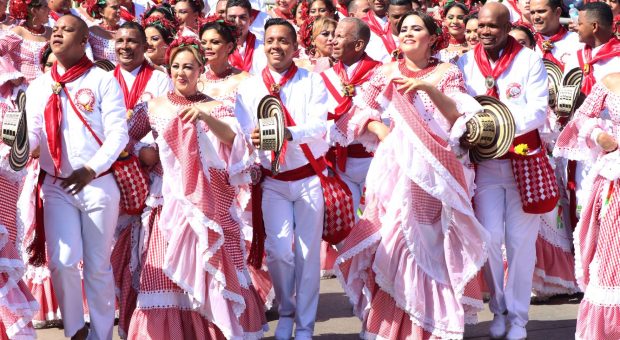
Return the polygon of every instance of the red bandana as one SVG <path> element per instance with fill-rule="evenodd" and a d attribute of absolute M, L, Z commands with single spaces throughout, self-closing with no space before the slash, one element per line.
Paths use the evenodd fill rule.
<path fill-rule="evenodd" d="M 577 53 L 580 68 L 581 68 L 583 72 L 582 87 L 581 91 L 586 95 L 590 93 L 592 88 L 596 82 L 593 72 L 594 64 L 600 61 L 603 61 L 620 55 L 620 39 L 614 37 L 605 43 L 594 58 L 592 58 L 592 47 L 586 45 L 581 53 Z"/>
<path fill-rule="evenodd" d="M 57 62 L 54 62 L 51 71 L 52 80 L 56 83 L 53 86 L 53 93 L 49 98 L 44 111 L 46 133 L 48 145 L 55 169 L 55 173 L 59 172 L 61 164 L 62 145 L 61 143 L 62 137 L 60 128 L 63 112 L 60 98 L 60 94 L 66 83 L 72 82 L 84 75 L 94 64 L 84 55 L 77 64 L 68 69 L 61 77 L 58 73 L 57 66 Z"/>
<path fill-rule="evenodd" d="M 152 75 L 154 68 L 146 61 L 144 61 L 140 69 L 132 86 L 131 91 L 129 91 L 123 76 L 122 75 L 120 65 L 117 65 L 114 71 L 114 76 L 118 81 L 120 85 L 121 89 L 123 93 L 125 106 L 127 110 L 132 110 L 137 103 L 140 97 L 143 93 Z"/>
<path fill-rule="evenodd" d="M 543 54 L 543 59 L 546 59 L 554 63 L 559 66 L 562 71 L 564 70 L 564 63 L 563 63 L 555 58 L 551 51 L 554 47 L 554 43 L 560 41 L 565 37 L 568 32 L 564 26 L 560 26 L 560 28 L 558 32 L 552 36 L 545 40 L 541 33 L 535 33 L 536 42 L 539 48 Z"/>
<path fill-rule="evenodd" d="M 232 66 L 247 72 L 249 72 L 252 66 L 253 56 L 254 51 L 255 47 L 256 37 L 252 32 L 248 32 L 244 54 L 242 57 L 238 49 L 235 49 L 233 53 L 229 57 L 229 62 Z"/>
<path fill-rule="evenodd" d="M 133 3 L 132 3 L 130 8 L 128 9 L 123 6 L 120 7 L 120 16 L 123 20 L 128 21 L 135 21 L 135 9 Z"/>
<path fill-rule="evenodd" d="M 393 60 L 397 59 L 396 56 L 398 56 L 398 48 L 392 34 L 390 23 L 384 28 L 377 18 L 373 11 L 369 11 L 363 19 L 368 25 L 371 31 L 377 35 L 382 41 L 385 47 L 388 52 L 393 58 Z"/>
<path fill-rule="evenodd" d="M 480 71 L 485 78 L 485 84 L 487 87 L 486 95 L 492 96 L 499 99 L 499 95 L 496 82 L 497 78 L 511 65 L 514 59 L 523 46 L 516 41 L 513 37 L 508 36 L 506 45 L 504 48 L 504 52 L 498 60 L 494 68 L 492 68 L 487 54 L 482 44 L 476 45 L 474 54 L 476 63 Z"/>
<path fill-rule="evenodd" d="M 291 12 L 291 14 L 286 14 L 284 13 L 277 7 L 273 9 L 274 14 L 276 14 L 276 16 L 284 19 L 289 21 L 294 20 L 294 16 Z"/>

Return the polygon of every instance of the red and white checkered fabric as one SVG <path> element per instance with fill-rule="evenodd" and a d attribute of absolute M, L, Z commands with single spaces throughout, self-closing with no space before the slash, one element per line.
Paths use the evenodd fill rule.
<path fill-rule="evenodd" d="M 540 214 L 552 211 L 555 207 L 560 197 L 559 190 L 554 172 L 544 149 L 533 155 L 516 157 L 511 157 L 513 172 L 521 198 L 524 212 L 534 214 Z"/>
<path fill-rule="evenodd" d="M 113 165 L 112 169 L 120 190 L 121 196 L 120 202 L 121 208 L 124 212 L 131 215 L 136 214 L 141 214 L 146 204 L 146 199 L 148 195 L 149 189 L 148 175 L 143 170 L 140 165 L 138 158 L 134 156 L 130 156 L 126 158 L 117 160 Z"/>
<path fill-rule="evenodd" d="M 343 239 L 347 237 L 355 223 L 354 206 L 351 192 L 345 183 L 340 178 L 331 176 L 321 176 L 321 182 L 323 191 L 325 206 L 323 235 L 322 239 L 332 244 L 340 243 Z"/>

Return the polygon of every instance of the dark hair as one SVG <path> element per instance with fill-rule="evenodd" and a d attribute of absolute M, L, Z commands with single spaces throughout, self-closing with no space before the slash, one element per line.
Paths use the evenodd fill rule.
<path fill-rule="evenodd" d="M 155 20 L 150 22 L 149 22 L 145 25 L 144 29 L 146 30 L 148 28 L 153 28 L 157 30 L 160 34 L 167 45 L 170 45 L 175 38 L 176 34 L 177 33 L 175 28 L 173 27 L 168 27 L 165 25 L 159 20 Z M 165 18 L 161 18 L 164 19 L 165 21 Z"/>
<path fill-rule="evenodd" d="M 611 29 L 613 22 L 613 13 L 610 6 L 603 2 L 589 2 L 584 5 L 580 10 L 587 12 L 587 16 L 591 19 L 593 19 L 598 22 L 599 25 L 607 29 Z"/>
<path fill-rule="evenodd" d="M 162 14 L 165 18 L 171 22 L 176 22 L 176 20 L 173 9 L 169 3 L 162 3 L 162 4 L 152 7 L 145 11 L 144 15 L 144 19 L 150 17 L 153 13 L 158 12 Z"/>
<path fill-rule="evenodd" d="M 322 2 L 325 4 L 327 11 L 328 11 L 335 14 L 336 12 L 336 8 L 332 1 L 330 0 L 310 0 L 308 4 L 309 11 L 310 9 L 313 3 L 314 3 L 318 1 Z"/>
<path fill-rule="evenodd" d="M 297 34 L 295 29 L 292 24 L 288 21 L 284 19 L 280 18 L 271 18 L 266 21 L 266 22 L 264 26 L 265 33 L 269 27 L 274 26 L 278 26 L 278 25 L 287 27 L 289 30 L 293 41 L 296 42 L 297 40 Z"/>
<path fill-rule="evenodd" d="M 137 22 L 131 21 L 125 21 L 119 28 L 119 29 L 123 29 L 134 30 L 138 31 L 139 36 L 143 43 L 146 43 L 146 36 L 144 28 L 139 24 Z"/>
<path fill-rule="evenodd" d="M 233 48 L 230 52 L 231 55 L 235 50 L 236 46 L 236 42 L 235 33 L 233 32 L 233 28 L 223 23 L 223 22 L 221 20 L 208 22 L 201 26 L 199 32 L 199 37 L 201 40 L 204 33 L 209 30 L 214 30 L 223 38 L 226 43 L 233 43 Z"/>
<path fill-rule="evenodd" d="M 445 18 L 450 10 L 451 9 L 455 7 L 459 8 L 463 11 L 465 15 L 468 15 L 469 13 L 469 8 L 464 4 L 460 2 L 457 1 L 453 1 L 446 4 L 443 11 L 443 17 Z"/>
<path fill-rule="evenodd" d="M 195 13 L 201 13 L 204 8 L 204 4 L 203 0 L 175 0 L 174 3 L 175 4 L 181 2 L 187 2 Z"/>
<path fill-rule="evenodd" d="M 467 25 L 468 21 L 469 21 L 473 19 L 478 20 L 478 12 L 467 15 L 464 19 L 464 25 Z"/>
<path fill-rule="evenodd" d="M 418 16 L 423 22 L 425 27 L 431 35 L 439 35 L 442 33 L 442 29 L 432 17 L 424 11 L 419 10 L 415 11 L 408 12 L 401 17 L 397 25 L 397 31 L 401 31 L 404 20 L 408 17 L 412 15 Z"/>
<path fill-rule="evenodd" d="M 411 7 L 411 1 L 409 0 L 389 0 L 388 7 L 391 6 L 406 6 Z"/>
<path fill-rule="evenodd" d="M 47 62 L 49 58 L 49 57 L 52 53 L 51 47 L 49 43 L 46 43 L 43 48 L 41 52 L 40 60 L 40 64 L 43 68 Z"/>
<path fill-rule="evenodd" d="M 561 8 L 563 7 L 563 3 L 562 0 L 547 0 L 547 5 L 553 10 L 558 9 L 556 8 Z"/>
<path fill-rule="evenodd" d="M 511 31 L 514 30 L 520 31 L 526 34 L 530 42 L 529 46 L 534 46 L 536 43 L 535 37 L 531 29 L 523 25 L 516 25 L 511 28 Z"/>
<path fill-rule="evenodd" d="M 229 0 L 227 1 L 226 10 L 232 7 L 241 7 L 247 10 L 248 12 L 248 14 L 250 14 L 252 9 L 251 3 L 247 0 Z"/>

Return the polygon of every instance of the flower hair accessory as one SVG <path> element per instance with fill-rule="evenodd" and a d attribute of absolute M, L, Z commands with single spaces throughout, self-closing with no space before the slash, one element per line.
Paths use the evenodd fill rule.
<path fill-rule="evenodd" d="M 437 39 L 431 48 L 431 52 L 433 55 L 437 52 L 449 46 L 450 35 L 447 30 L 444 30 L 442 25 L 440 21 L 436 19 L 437 27 L 435 34 L 437 37 Z"/>
<path fill-rule="evenodd" d="M 85 8 L 88 14 L 92 17 L 96 19 L 100 19 L 102 18 L 101 11 L 106 5 L 106 0 L 86 0 L 84 1 L 85 5 Z"/>
<path fill-rule="evenodd" d="M 182 47 L 190 47 L 196 50 L 200 58 L 199 62 L 203 65 L 206 63 L 205 52 L 200 43 L 195 37 L 187 36 L 183 36 L 174 40 L 170 45 L 166 52 L 165 61 L 168 66 L 172 60 L 170 60 L 172 51 Z"/>
<path fill-rule="evenodd" d="M 241 31 L 237 27 L 234 22 L 221 17 L 215 14 L 211 14 L 205 18 L 199 18 L 199 27 L 200 27 L 199 31 L 201 31 L 204 26 L 208 24 L 217 22 L 218 23 L 230 30 L 236 43 L 241 36 Z"/>
<path fill-rule="evenodd" d="M 314 25 L 316 18 L 314 17 L 308 17 L 302 24 L 299 31 L 300 41 L 301 44 L 305 49 L 307 55 L 312 56 L 314 53 L 314 47 L 312 41 L 313 40 L 312 33 Z"/>
<path fill-rule="evenodd" d="M 170 32 L 171 36 L 175 36 L 178 29 L 177 24 L 172 22 L 168 20 L 164 17 L 151 16 L 145 19 L 142 19 L 141 24 L 145 29 L 148 27 L 153 26 Z"/>
<path fill-rule="evenodd" d="M 14 18 L 18 20 L 26 20 L 28 16 L 28 7 L 36 7 L 40 5 L 40 0 L 11 0 L 9 4 L 9 15 Z"/>

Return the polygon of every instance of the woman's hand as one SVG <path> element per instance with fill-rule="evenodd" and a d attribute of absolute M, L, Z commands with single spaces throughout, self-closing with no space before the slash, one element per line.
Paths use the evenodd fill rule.
<path fill-rule="evenodd" d="M 609 152 L 616 150 L 618 147 L 618 143 L 614 138 L 614 137 L 605 132 L 601 132 L 597 137 L 597 141 L 596 139 L 597 144 L 601 146 L 602 147 L 604 151 Z"/>
<path fill-rule="evenodd" d="M 192 123 L 196 121 L 197 119 L 206 122 L 209 116 L 208 114 L 193 104 L 192 106 L 191 106 L 180 111 L 179 116 L 181 117 L 182 121 Z"/>
<path fill-rule="evenodd" d="M 368 123 L 367 127 L 368 131 L 369 131 L 376 135 L 380 141 L 383 141 L 387 136 L 390 132 L 389 127 L 382 123 L 384 122 L 377 121 L 372 121 Z"/>
<path fill-rule="evenodd" d="M 421 90 L 426 92 L 430 85 L 430 84 L 424 81 L 414 78 L 399 78 L 394 80 L 395 83 L 400 84 L 397 88 L 398 91 L 405 89 L 405 94 L 409 93 L 409 92 Z"/>

